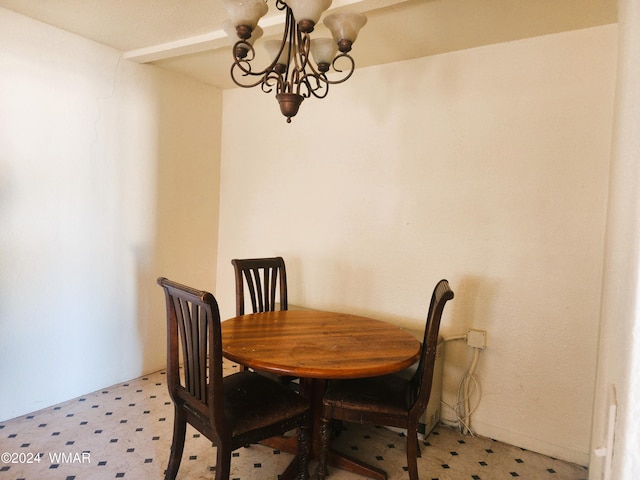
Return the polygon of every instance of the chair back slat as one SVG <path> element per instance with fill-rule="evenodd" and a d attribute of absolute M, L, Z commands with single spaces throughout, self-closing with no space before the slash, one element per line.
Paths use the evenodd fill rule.
<path fill-rule="evenodd" d="M 282 257 L 274 257 L 270 258 L 238 259 L 231 260 L 235 271 L 236 297 L 236 315 L 245 315 L 245 285 L 252 308 L 252 313 L 258 313 L 268 311 L 274 311 L 278 300 L 280 304 L 280 310 L 286 310 L 288 305 L 285 262 Z"/>
<path fill-rule="evenodd" d="M 261 312 L 265 311 L 265 307 L 263 297 L 263 283 L 260 274 L 260 270 L 257 268 L 248 268 L 244 270 L 244 274 L 252 306 L 253 313 Z M 267 280 L 265 278 L 265 285 L 267 284 Z"/>

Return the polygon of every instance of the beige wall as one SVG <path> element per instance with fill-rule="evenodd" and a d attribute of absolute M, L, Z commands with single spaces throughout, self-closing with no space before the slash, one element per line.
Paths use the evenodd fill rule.
<path fill-rule="evenodd" d="M 0 252 L 0 419 L 11 418 L 161 368 L 165 362 L 164 308 L 161 289 L 155 285 L 156 276 L 163 275 L 215 289 L 221 95 L 218 90 L 156 68 L 140 66 L 119 58 L 121 53 L 0 8 Z"/>
<path fill-rule="evenodd" d="M 246 90 L 225 90 L 217 293 L 224 317 L 233 315 L 233 274 L 230 262 L 233 257 L 281 255 L 287 260 L 291 304 L 368 314 L 417 330 L 423 325 L 431 290 L 439 278 L 448 278 L 457 296 L 444 313 L 443 334 L 458 334 L 470 327 L 488 330 L 488 348 L 481 355 L 478 375 L 483 395 L 472 421 L 477 433 L 582 464 L 588 464 L 596 363 L 615 75 L 617 27 L 607 26 L 358 70 L 346 84 L 334 87 L 326 100 L 306 99 L 291 126 L 286 124 L 272 95 Z M 447 344 L 445 397 L 448 403 L 470 358 L 465 346 Z"/>

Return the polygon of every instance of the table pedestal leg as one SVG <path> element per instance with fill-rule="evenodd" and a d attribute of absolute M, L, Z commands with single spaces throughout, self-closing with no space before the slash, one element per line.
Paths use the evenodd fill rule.
<path fill-rule="evenodd" d="M 322 400 L 326 386 L 326 380 L 318 379 L 301 379 L 301 395 L 310 400 L 312 416 L 311 435 L 311 459 L 317 460 L 319 458 L 321 441 L 320 436 L 320 429 L 322 410 Z M 328 453 L 328 462 L 330 466 L 351 472 L 375 480 L 387 480 L 387 473 L 383 470 L 330 449 Z M 277 437 L 261 443 L 295 455 L 297 451 L 297 438 L 293 437 Z M 297 473 L 297 456 L 279 478 L 283 480 L 295 480 Z"/>

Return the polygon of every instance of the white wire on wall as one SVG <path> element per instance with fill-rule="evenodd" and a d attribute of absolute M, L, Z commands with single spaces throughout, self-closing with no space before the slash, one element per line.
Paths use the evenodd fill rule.
<path fill-rule="evenodd" d="M 480 402 L 481 396 L 481 392 L 479 383 L 475 374 L 479 359 L 480 348 L 473 347 L 474 351 L 473 357 L 470 365 L 467 371 L 460 381 L 457 393 L 456 404 L 451 405 L 441 400 L 442 404 L 450 409 L 454 414 L 457 420 L 451 425 L 457 427 L 462 433 L 476 436 L 471 428 L 471 415 L 477 408 Z M 466 335 L 459 335 L 443 338 L 444 342 L 468 339 Z M 471 406 L 471 400 L 475 396 L 476 402 Z M 444 424 L 451 423 L 442 420 Z"/>

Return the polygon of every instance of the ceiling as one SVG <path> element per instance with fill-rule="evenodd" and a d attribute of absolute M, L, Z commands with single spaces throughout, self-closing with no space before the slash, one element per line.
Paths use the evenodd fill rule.
<path fill-rule="evenodd" d="M 344 9 L 359 11 L 367 15 L 368 23 L 361 31 L 352 51 L 357 67 L 388 63 L 525 38 L 603 25 L 617 22 L 617 0 L 333 0 L 331 10 Z M 221 88 L 230 88 L 234 86 L 229 77 L 231 61 L 231 42 L 221 28 L 222 22 L 228 18 L 220 0 L 0 0 L 0 6 L 122 51 L 125 58 L 141 63 L 152 63 L 171 70 L 178 71 Z M 274 7 L 275 1 L 269 0 L 270 12 L 261 22 L 267 38 L 282 30 L 282 14 Z M 312 35 L 331 35 L 320 25 Z"/>

